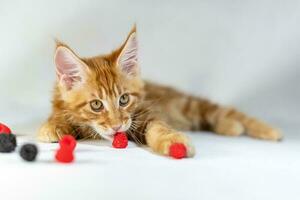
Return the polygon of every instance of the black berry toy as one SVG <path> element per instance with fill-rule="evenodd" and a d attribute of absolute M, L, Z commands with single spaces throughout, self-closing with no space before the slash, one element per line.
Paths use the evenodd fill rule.
<path fill-rule="evenodd" d="M 36 145 L 32 144 L 26 144 L 22 146 L 19 153 L 20 153 L 20 156 L 26 161 L 27 161 L 31 162 L 35 160 L 38 153 L 38 149 Z"/>
<path fill-rule="evenodd" d="M 0 152 L 6 153 L 14 151 L 17 145 L 16 138 L 14 134 L 9 134 L 3 133 L 5 134 L 0 134 Z"/>

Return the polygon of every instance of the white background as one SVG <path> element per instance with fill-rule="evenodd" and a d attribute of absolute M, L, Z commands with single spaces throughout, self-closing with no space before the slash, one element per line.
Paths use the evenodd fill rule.
<path fill-rule="evenodd" d="M 0 116 L 2 121 L 19 126 L 28 124 L 31 114 L 35 121 L 46 117 L 49 111 L 51 91 L 55 77 L 53 59 L 54 43 L 53 39 L 57 38 L 67 43 L 78 53 L 83 56 L 91 56 L 109 52 L 122 43 L 133 24 L 137 23 L 140 48 L 140 60 L 143 76 L 149 79 L 172 85 L 195 94 L 206 96 L 218 102 L 233 105 L 238 105 L 241 109 L 263 117 L 271 113 L 270 120 L 288 116 L 291 122 L 300 122 L 293 117 L 299 112 L 300 93 L 298 88 L 300 71 L 299 61 L 300 43 L 300 5 L 299 1 L 140 1 L 95 1 L 1 1 L 0 3 L 0 22 L 1 26 L 0 37 L 0 89 L 1 93 L 0 106 Z"/>
<path fill-rule="evenodd" d="M 54 38 L 58 38 L 66 43 L 82 56 L 91 56 L 109 52 L 121 44 L 134 23 L 137 23 L 140 52 L 140 61 L 143 77 L 176 87 L 191 93 L 204 96 L 223 104 L 236 105 L 239 109 L 264 119 L 282 129 L 285 135 L 285 146 L 273 147 L 273 156 L 280 154 L 274 165 L 270 162 L 271 171 L 264 169 L 268 177 L 272 177 L 265 185 L 261 181 L 257 184 L 254 173 L 261 170 L 263 159 L 260 151 L 268 151 L 268 145 L 257 144 L 244 138 L 240 141 L 257 147 L 257 152 L 253 154 L 254 172 L 247 176 L 250 180 L 246 186 L 256 185 L 255 189 L 265 188 L 261 191 L 280 191 L 281 195 L 257 192 L 255 196 L 247 196 L 245 190 L 223 191 L 221 185 L 216 186 L 225 194 L 224 198 L 259 197 L 259 193 L 266 197 L 276 198 L 295 194 L 285 190 L 290 187 L 291 179 L 280 173 L 278 180 L 283 185 L 268 186 L 269 182 L 274 183 L 278 172 L 282 170 L 291 172 L 291 177 L 298 173 L 299 165 L 289 165 L 289 161 L 299 160 L 298 152 L 300 122 L 299 111 L 300 93 L 299 89 L 300 79 L 300 1 L 249 0 L 239 1 L 230 0 L 226 1 L 203 0 L 199 1 L 148 1 L 144 0 L 122 1 L 111 0 L 107 1 L 74 1 L 70 0 L 32 1 L 18 1 L 0 0 L 0 121 L 8 124 L 20 134 L 27 133 L 33 134 L 41 121 L 45 120 L 50 111 L 51 90 L 55 79 L 53 62 Z M 216 141 L 222 147 L 223 139 L 218 139 L 213 136 L 198 136 L 204 139 Z M 205 170 L 198 173 L 204 185 L 209 179 Z M 244 152 L 232 157 L 232 163 L 239 161 L 239 156 L 243 157 L 248 152 L 245 148 Z M 213 187 L 214 178 L 203 197 L 216 197 L 209 192 Z M 204 169 L 225 165 L 219 160 Z M 232 176 L 235 180 L 242 175 L 249 174 L 243 170 Z M 189 193 L 192 197 L 193 191 L 183 189 L 182 194 Z M 239 145 L 233 138 L 228 144 L 229 145 Z M 207 147 L 205 141 L 201 140 L 201 146 Z M 198 147 L 208 153 L 209 148 Z M 181 170 L 185 172 L 184 165 L 180 165 Z M 225 176 L 214 174 L 213 178 Z M 216 184 L 225 182 L 216 179 Z M 242 144 L 236 149 L 244 149 Z M 114 181 L 110 180 L 111 190 Z M 194 164 L 191 169 L 197 169 Z M 40 167 L 39 172 L 45 172 Z M 114 192 L 106 191 L 108 195 Z M 226 152 L 223 157 L 226 161 Z M 166 179 L 163 183 L 169 183 Z"/>

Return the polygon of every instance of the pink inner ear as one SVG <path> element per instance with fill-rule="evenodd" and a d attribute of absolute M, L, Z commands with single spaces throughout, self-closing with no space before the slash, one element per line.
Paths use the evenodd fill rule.
<path fill-rule="evenodd" d="M 129 75 L 136 75 L 138 72 L 138 68 L 137 64 L 138 60 L 138 46 L 137 39 L 135 33 L 133 33 L 129 38 L 123 50 L 120 55 L 118 63 L 121 68 L 123 72 Z"/>
<path fill-rule="evenodd" d="M 68 89 L 72 88 L 73 87 L 75 83 L 80 82 L 82 81 L 81 68 L 81 64 L 75 56 L 71 51 L 64 47 L 59 47 L 56 52 L 55 59 L 56 66 L 56 70 L 59 80 L 65 84 Z"/>

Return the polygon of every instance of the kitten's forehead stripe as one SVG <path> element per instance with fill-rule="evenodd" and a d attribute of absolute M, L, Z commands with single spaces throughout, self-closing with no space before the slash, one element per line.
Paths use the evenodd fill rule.
<path fill-rule="evenodd" d="M 113 66 L 115 64 L 105 59 L 97 58 L 99 59 L 84 59 L 85 63 L 91 68 L 94 73 L 95 81 L 94 83 L 98 89 L 98 95 L 99 95 L 101 99 L 106 99 L 109 97 L 113 97 L 118 98 L 122 93 L 122 89 L 119 84 L 120 80 L 118 78 L 118 73 L 117 69 Z"/>
<path fill-rule="evenodd" d="M 116 84 L 114 86 L 114 91 L 116 99 L 119 95 L 120 97 L 120 90 Z"/>
<path fill-rule="evenodd" d="M 96 73 L 94 73 L 95 75 L 96 83 L 95 83 L 100 91 L 103 93 L 104 92 L 100 89 L 104 89 L 106 95 L 109 96 L 113 95 L 114 87 L 114 85 L 117 81 L 117 74 L 116 69 L 111 66 L 111 62 L 110 64 L 107 60 L 99 58 L 100 59 L 85 59 L 85 61 L 90 68 Z"/>
<path fill-rule="evenodd" d="M 106 99 L 106 92 L 104 88 L 102 87 L 100 88 L 101 92 L 100 93 L 101 99 Z"/>

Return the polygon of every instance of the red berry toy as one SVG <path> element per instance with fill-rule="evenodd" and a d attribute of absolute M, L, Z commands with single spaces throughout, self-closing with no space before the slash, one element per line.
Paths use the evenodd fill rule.
<path fill-rule="evenodd" d="M 169 148 L 169 155 L 174 158 L 176 159 L 180 159 L 186 157 L 187 152 L 186 147 L 184 144 L 180 143 L 176 143 L 172 144 Z"/>
<path fill-rule="evenodd" d="M 59 142 L 60 147 L 63 148 L 68 148 L 72 151 L 74 151 L 74 150 L 76 146 L 76 141 L 74 137 L 70 135 L 65 135 Z"/>
<path fill-rule="evenodd" d="M 3 133 L 10 134 L 11 132 L 10 128 L 5 125 L 1 123 L 0 124 L 0 134 Z"/>
<path fill-rule="evenodd" d="M 128 145 L 128 139 L 126 135 L 127 134 L 123 132 L 119 132 L 114 135 L 114 139 L 112 145 L 115 148 L 126 148 Z"/>
<path fill-rule="evenodd" d="M 65 135 L 59 142 L 60 148 L 56 153 L 55 157 L 58 162 L 67 163 L 73 162 L 74 158 L 73 152 L 76 146 L 76 141 L 74 137 L 70 135 Z"/>
<path fill-rule="evenodd" d="M 74 159 L 73 152 L 62 148 L 60 148 L 56 153 L 55 157 L 58 162 L 64 163 L 68 163 L 73 162 Z"/>

